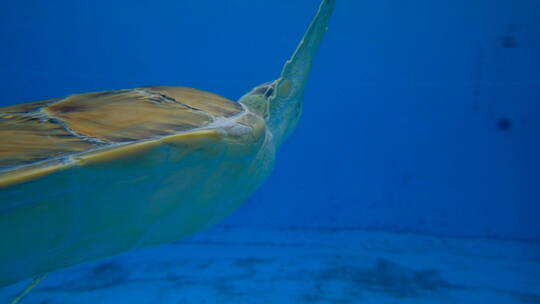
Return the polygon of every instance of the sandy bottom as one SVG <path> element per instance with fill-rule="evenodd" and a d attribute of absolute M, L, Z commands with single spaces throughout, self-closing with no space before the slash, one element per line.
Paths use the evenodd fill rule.
<path fill-rule="evenodd" d="M 540 303 L 540 243 L 528 242 L 439 238 L 428 236 L 355 231 L 294 229 L 249 229 L 215 228 L 184 241 L 172 244 L 141 250 L 117 257 L 74 267 L 51 274 L 23 300 L 20 304 L 101 303 L 282 303 L 521 303 Z M 6 303 L 29 282 L 23 282 L 0 290 L 0 303 Z"/>

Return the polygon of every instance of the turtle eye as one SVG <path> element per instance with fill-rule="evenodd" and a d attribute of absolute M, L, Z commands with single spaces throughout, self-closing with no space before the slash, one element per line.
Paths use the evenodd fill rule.
<path fill-rule="evenodd" d="M 260 86 L 253 90 L 253 94 L 262 95 L 266 98 L 267 98 L 271 97 L 274 92 L 275 89 L 273 88 L 275 87 L 274 83 L 267 83 Z"/>
<path fill-rule="evenodd" d="M 274 91 L 274 87 L 275 86 L 272 85 L 268 86 L 268 87 L 264 94 L 265 97 L 268 98 L 271 96 L 272 96 L 272 95 Z"/>

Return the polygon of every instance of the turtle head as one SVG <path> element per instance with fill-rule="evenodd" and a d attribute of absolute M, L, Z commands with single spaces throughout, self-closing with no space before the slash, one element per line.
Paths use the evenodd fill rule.
<path fill-rule="evenodd" d="M 280 82 L 277 79 L 276 81 L 264 83 L 254 88 L 240 99 L 239 102 L 248 108 L 251 112 L 260 116 L 265 120 L 269 129 L 272 133 L 276 143 L 280 143 L 286 137 L 294 130 L 300 117 L 302 105 L 302 98 L 288 99 L 285 103 L 275 95 L 276 91 L 276 85 Z"/>
<path fill-rule="evenodd" d="M 242 98 L 240 98 L 239 102 L 248 108 L 252 112 L 260 116 L 266 120 L 268 119 L 269 111 L 270 99 L 272 96 L 275 89 L 275 82 L 267 82 L 252 89 L 249 93 L 245 94 Z"/>
<path fill-rule="evenodd" d="M 304 91 L 309 75 L 314 57 L 318 47 L 327 29 L 328 22 L 333 10 L 335 0 L 323 0 L 317 13 L 304 36 L 297 47 L 291 59 L 286 62 L 278 79 L 272 82 L 263 84 L 255 88 L 238 100 L 252 111 L 265 119 L 278 147 L 282 143 L 284 139 L 294 131 L 301 113 Z"/>

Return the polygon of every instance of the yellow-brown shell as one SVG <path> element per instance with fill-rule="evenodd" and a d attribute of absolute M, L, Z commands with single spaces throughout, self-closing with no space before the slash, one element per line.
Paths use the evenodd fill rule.
<path fill-rule="evenodd" d="M 243 112 L 241 105 L 218 95 L 190 88 L 162 86 L 78 94 L 62 99 L 53 99 L 4 107 L 0 107 L 0 188 L 26 178 L 18 175 L 32 167 L 32 178 L 44 174 L 65 162 L 71 156 L 89 154 L 96 155 L 113 152 L 120 147 L 124 150 L 150 139 L 164 137 L 177 134 L 188 134 L 192 131 L 203 130 L 217 120 L 229 119 Z"/>

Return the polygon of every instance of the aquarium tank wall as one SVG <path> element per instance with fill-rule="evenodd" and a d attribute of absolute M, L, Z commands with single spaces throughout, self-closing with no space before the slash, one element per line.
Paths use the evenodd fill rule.
<path fill-rule="evenodd" d="M 89 263 L 53 273 L 28 295 L 29 303 L 395 303 L 540 303 L 540 108 L 540 0 L 338 0 L 327 33 L 319 49 L 305 93 L 302 116 L 295 132 L 285 141 L 278 152 L 274 169 L 264 184 L 232 215 L 208 230 L 178 242 Z M 185 0 L 55 1 L 35 0 L 4 3 L 0 13 L 0 106 L 66 96 L 70 94 L 158 85 L 186 86 L 216 93 L 235 101 L 256 86 L 277 79 L 316 12 L 320 0 Z M 28 280 L 0 290 L 0 301 L 11 299 L 28 285 Z"/>

